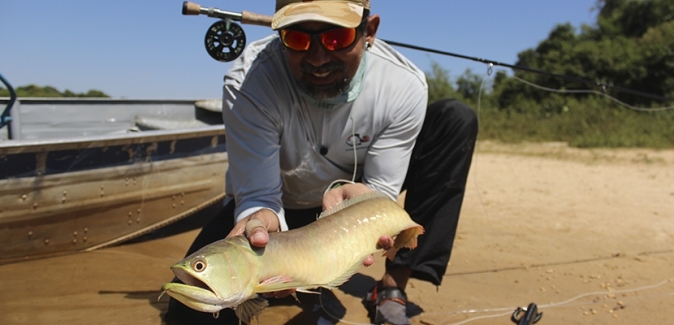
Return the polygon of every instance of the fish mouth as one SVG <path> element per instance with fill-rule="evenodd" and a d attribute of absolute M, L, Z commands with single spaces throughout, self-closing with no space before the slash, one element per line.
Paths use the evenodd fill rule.
<path fill-rule="evenodd" d="M 171 269 L 178 279 L 182 281 L 184 284 L 195 287 L 205 290 L 209 291 L 216 296 L 217 294 L 210 286 L 200 279 L 194 276 L 182 268 L 178 267 L 172 267 Z"/>
<path fill-rule="evenodd" d="M 172 269 L 174 273 L 183 283 L 179 283 L 175 282 L 167 283 L 162 286 L 162 291 L 166 293 L 170 296 L 176 299 L 190 308 L 204 312 L 217 312 L 225 308 L 230 307 L 228 303 L 214 290 L 210 286 L 200 279 L 193 276 L 181 268 L 177 267 Z"/>

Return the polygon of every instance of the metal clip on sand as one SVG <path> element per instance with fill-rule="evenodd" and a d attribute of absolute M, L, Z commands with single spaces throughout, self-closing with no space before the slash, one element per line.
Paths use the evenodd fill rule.
<path fill-rule="evenodd" d="M 522 308 L 523 307 L 518 307 L 512 315 L 511 319 L 515 324 L 522 325 L 529 325 L 536 324 L 542 317 L 542 313 L 538 313 L 537 309 L 537 305 L 534 303 L 530 303 L 526 309 Z"/>

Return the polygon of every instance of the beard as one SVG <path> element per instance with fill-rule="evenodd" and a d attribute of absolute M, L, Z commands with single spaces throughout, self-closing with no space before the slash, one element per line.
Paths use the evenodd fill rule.
<path fill-rule="evenodd" d="M 332 82 L 325 84 L 316 84 L 309 81 L 304 78 L 298 79 L 298 85 L 311 97 L 318 100 L 322 100 L 334 98 L 341 95 L 348 90 L 352 77 L 348 76 L 348 75 L 345 63 L 335 62 L 331 62 L 319 67 L 315 67 L 307 63 L 303 63 L 301 67 L 302 75 L 318 73 L 319 74 L 328 72 L 332 73 L 336 72 L 341 74 L 342 78 L 337 78 Z"/>

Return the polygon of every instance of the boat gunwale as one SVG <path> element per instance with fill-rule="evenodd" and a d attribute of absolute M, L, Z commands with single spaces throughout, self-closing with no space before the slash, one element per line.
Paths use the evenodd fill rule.
<path fill-rule="evenodd" d="M 168 130 L 154 130 L 134 132 L 119 134 L 112 134 L 89 136 L 54 139 L 6 140 L 8 141 L 0 141 L 0 155 L 35 152 L 50 151 L 57 149 L 75 149 L 104 147 L 116 145 L 135 144 L 171 140 L 178 140 L 199 137 L 224 135 L 225 130 L 223 125 L 214 125 L 201 128 Z"/>

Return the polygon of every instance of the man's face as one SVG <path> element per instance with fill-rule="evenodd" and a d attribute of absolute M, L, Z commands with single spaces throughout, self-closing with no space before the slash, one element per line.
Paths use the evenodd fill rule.
<path fill-rule="evenodd" d="M 325 99 L 337 97 L 347 90 L 352 79 L 357 71 L 365 49 L 365 41 L 373 42 L 376 31 L 376 26 L 373 31 L 370 25 L 374 16 L 370 16 L 364 33 L 360 33 L 354 43 L 348 47 L 334 51 L 328 51 L 315 37 L 307 51 L 296 51 L 285 48 L 285 55 L 292 74 L 302 89 L 311 96 L 317 99 Z M 335 26 L 319 22 L 305 22 L 291 26 L 292 28 L 307 32 L 323 31 Z M 377 20 L 376 25 L 378 25 L 378 15 Z M 368 33 L 372 30 L 372 34 Z"/>

